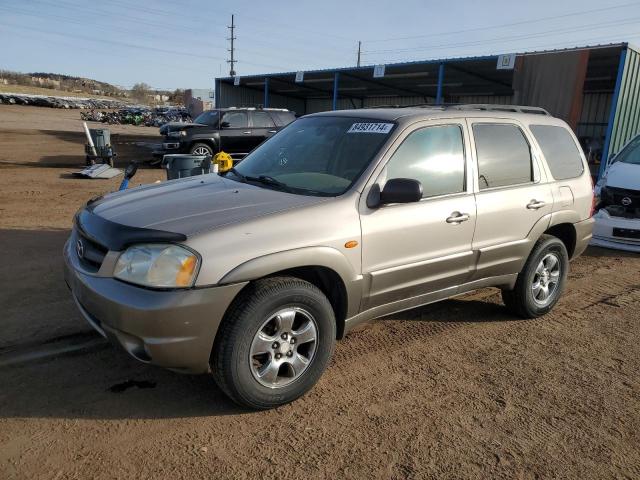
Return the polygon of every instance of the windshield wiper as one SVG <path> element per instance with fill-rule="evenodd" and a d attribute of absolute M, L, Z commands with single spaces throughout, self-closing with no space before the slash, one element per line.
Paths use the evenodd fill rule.
<path fill-rule="evenodd" d="M 269 175 L 260 175 L 256 177 L 252 176 L 248 176 L 241 173 L 234 168 L 236 167 L 233 167 L 227 171 L 232 173 L 243 183 L 251 182 L 262 183 L 260 184 L 276 187 L 283 190 L 291 191 L 293 189 L 286 184 Z"/>
<path fill-rule="evenodd" d="M 242 174 L 235 169 L 235 167 L 231 167 L 227 172 L 228 173 L 232 173 L 237 176 L 240 180 L 242 182 L 246 183 L 247 179 L 247 177 Z"/>
<path fill-rule="evenodd" d="M 253 181 L 261 183 L 266 185 L 270 185 L 278 187 L 284 189 L 291 189 L 288 185 L 278 180 L 271 176 L 265 175 L 261 175 L 257 177 L 246 176 L 245 179 L 249 181 Z"/>

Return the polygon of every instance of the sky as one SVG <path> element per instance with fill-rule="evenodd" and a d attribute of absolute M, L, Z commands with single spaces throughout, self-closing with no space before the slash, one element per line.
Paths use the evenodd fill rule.
<path fill-rule="evenodd" d="M 345 0 L 273 0 L 269 2 L 241 0 L 108 0 L 94 1 L 72 0 L 0 0 L 0 69 L 24 72 L 49 72 L 92 78 L 128 88 L 140 81 L 157 89 L 194 88 L 213 88 L 215 77 L 228 76 L 229 24 L 234 13 L 236 26 L 236 73 L 240 75 L 349 66 L 356 64 L 358 41 L 362 41 L 362 66 L 403 61 L 506 53 L 620 42 L 640 43 L 640 1 L 550 0 L 529 1 L 497 0 L 452 1 L 382 0 L 353 1 Z"/>

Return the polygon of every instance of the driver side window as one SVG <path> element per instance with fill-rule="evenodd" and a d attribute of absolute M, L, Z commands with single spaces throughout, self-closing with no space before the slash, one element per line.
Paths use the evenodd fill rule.
<path fill-rule="evenodd" d="M 398 148 L 389 161 L 383 174 L 385 181 L 397 178 L 406 178 L 421 181 L 423 189 L 423 198 L 463 192 L 465 188 L 465 158 L 462 131 L 460 125 L 442 125 L 422 128 L 410 134 Z"/>
<path fill-rule="evenodd" d="M 228 111 L 223 116 L 221 122 L 221 128 L 225 129 L 228 128 L 248 128 L 248 117 L 246 112 Z"/>

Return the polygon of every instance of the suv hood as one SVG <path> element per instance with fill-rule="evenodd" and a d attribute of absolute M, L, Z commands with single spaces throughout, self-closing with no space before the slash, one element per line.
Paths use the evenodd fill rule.
<path fill-rule="evenodd" d="M 634 190 L 640 190 L 640 165 L 620 162 L 616 162 L 610 166 L 606 174 L 605 185 L 610 187 Z"/>
<path fill-rule="evenodd" d="M 87 208 L 97 215 L 109 221 L 132 227 L 147 228 L 183 234 L 187 236 L 224 226 L 283 211 L 328 201 L 331 197 L 320 197 L 297 195 L 234 181 L 214 174 L 209 174 L 145 186 L 126 191 L 108 194 L 89 203 Z"/>
<path fill-rule="evenodd" d="M 189 129 L 195 127 L 204 127 L 207 125 L 197 123 L 175 122 L 171 122 L 165 124 L 161 126 L 159 130 L 161 135 L 166 135 L 171 131 L 175 131 L 185 129 Z"/>

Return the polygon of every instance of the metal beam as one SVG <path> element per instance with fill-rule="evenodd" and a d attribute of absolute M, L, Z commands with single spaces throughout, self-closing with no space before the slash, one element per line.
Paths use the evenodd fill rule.
<path fill-rule="evenodd" d="M 494 79 L 487 76 L 450 63 L 446 65 L 451 69 L 485 81 L 506 87 L 513 90 L 513 86 L 509 83 Z"/>
<path fill-rule="evenodd" d="M 332 110 L 336 110 L 337 108 L 338 93 L 339 79 L 339 72 L 335 72 L 334 75 L 333 95 L 332 106 Z"/>
<path fill-rule="evenodd" d="M 443 62 L 439 64 L 438 77 L 437 90 L 435 104 L 439 106 L 442 102 L 442 92 L 444 77 L 444 62 Z"/>
<path fill-rule="evenodd" d="M 394 86 L 385 82 L 380 81 L 367 78 L 363 78 L 358 76 L 342 72 L 342 75 L 364 82 L 372 84 L 386 88 L 395 90 L 401 92 L 405 92 L 415 96 L 424 96 L 426 92 L 422 91 L 418 91 L 401 87 Z"/>
<path fill-rule="evenodd" d="M 332 90 L 327 90 L 309 85 L 304 84 L 304 82 L 299 83 L 291 82 L 291 81 L 276 77 L 271 77 L 271 80 L 275 81 L 289 85 L 298 87 L 306 89 L 312 91 L 320 92 L 328 95 L 332 95 Z M 360 98 L 359 96 L 355 96 L 346 94 L 342 94 L 343 97 L 356 98 Z M 292 96 L 287 93 L 278 93 L 285 96 Z"/>
<path fill-rule="evenodd" d="M 609 159 L 609 151 L 616 115 L 616 110 L 620 93 L 624 70 L 625 62 L 627 53 L 627 49 L 626 47 L 621 50 L 615 86 L 610 108 L 610 112 L 602 154 L 601 161 L 598 173 L 598 179 L 600 179 L 604 173 Z"/>

